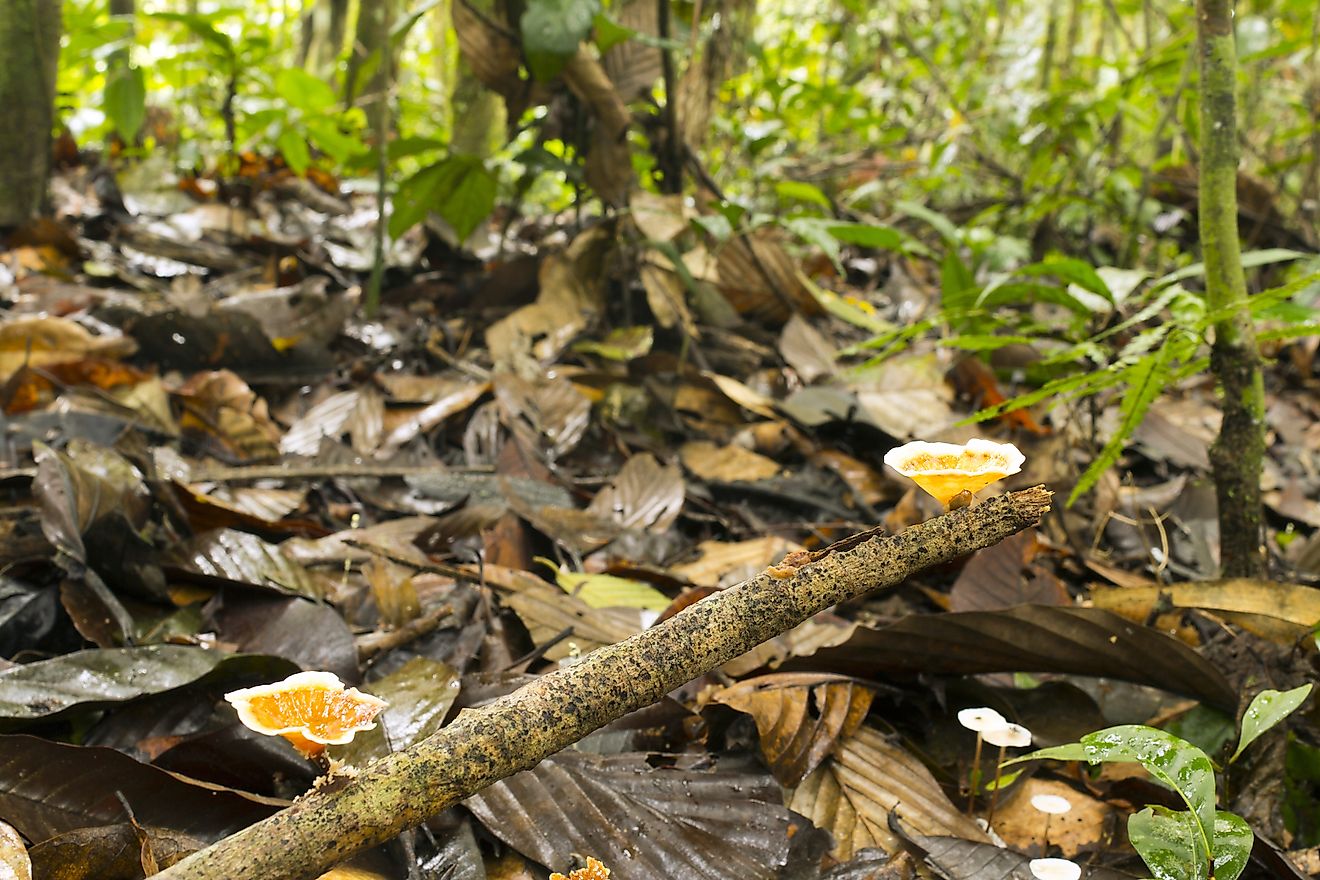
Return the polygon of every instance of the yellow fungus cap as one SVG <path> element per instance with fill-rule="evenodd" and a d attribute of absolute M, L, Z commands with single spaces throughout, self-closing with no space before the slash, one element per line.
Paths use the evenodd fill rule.
<path fill-rule="evenodd" d="M 1020 471 L 1025 458 L 1015 446 L 976 438 L 963 445 L 917 441 L 892 449 L 884 457 L 884 462 L 900 474 L 913 480 L 921 488 L 947 507 L 951 499 L 964 491 L 974 493 L 991 484 Z"/>
<path fill-rule="evenodd" d="M 224 696 L 234 706 L 242 723 L 247 727 L 262 734 L 283 736 L 305 755 L 312 757 L 323 751 L 328 744 L 342 745 L 351 741 L 357 731 L 374 728 L 376 715 L 389 705 L 384 700 L 344 686 L 337 676 L 329 672 L 310 671 L 298 673 L 276 683 L 234 691 Z"/>

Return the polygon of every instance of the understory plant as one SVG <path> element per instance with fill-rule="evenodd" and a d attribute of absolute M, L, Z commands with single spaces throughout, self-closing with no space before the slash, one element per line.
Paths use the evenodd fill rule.
<path fill-rule="evenodd" d="M 1006 763 L 1045 759 L 1073 761 L 1140 763 L 1156 781 L 1176 792 L 1188 809 L 1176 811 L 1155 804 L 1129 816 L 1129 840 L 1157 880 L 1235 880 L 1244 869 L 1251 853 L 1254 838 L 1252 830 L 1238 814 L 1216 809 L 1215 765 L 1203 750 L 1168 732 L 1143 725 L 1120 725 L 1085 735 L 1077 742 L 1040 750 Z M 1253 699 L 1243 717 L 1238 745 L 1228 763 L 1234 762 L 1253 741 L 1299 707 L 1313 688 L 1308 684 L 1288 691 L 1264 690 Z"/>

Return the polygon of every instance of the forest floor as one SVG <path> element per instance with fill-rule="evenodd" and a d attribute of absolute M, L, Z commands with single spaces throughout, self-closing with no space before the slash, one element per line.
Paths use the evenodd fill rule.
<path fill-rule="evenodd" d="M 1013 394 L 1041 352 L 1025 342 L 984 356 L 946 346 L 938 322 L 941 264 L 924 253 L 843 248 L 837 260 L 806 257 L 767 229 L 702 243 L 697 210 L 678 199 L 639 195 L 628 213 L 606 219 L 494 223 L 460 247 L 437 225 L 423 225 L 390 246 L 381 308 L 367 318 L 362 288 L 373 264 L 375 199 L 298 179 L 253 157 L 225 201 L 147 161 L 119 176 L 75 166 L 53 185 L 59 218 L 17 232 L 0 256 L 0 832 L 17 829 L 39 877 L 135 878 L 269 814 L 311 786 L 319 770 L 283 740 L 246 730 L 223 694 L 321 669 L 390 702 L 379 726 L 331 752 L 355 765 L 416 742 L 457 714 L 602 645 L 618 641 L 782 559 L 879 524 L 895 532 L 944 510 L 881 460 L 906 440 L 1013 442 L 1026 456 L 1022 470 L 983 494 L 1045 483 L 1058 501 L 1040 528 L 817 617 L 432 821 L 409 841 L 360 858 L 357 877 L 540 878 L 594 855 L 624 880 L 733 876 L 741 878 L 1024 877 L 1030 858 L 1070 857 L 1096 878 L 1145 874 L 1125 835 L 1127 815 L 1170 794 L 1130 766 L 1032 762 L 998 796 L 969 790 L 978 738 L 956 721 L 959 709 L 990 706 L 1050 747 L 1117 723 L 1156 723 L 1224 762 L 1245 703 L 1264 688 L 1289 689 L 1315 678 L 1320 589 L 1320 409 L 1313 337 L 1270 348 L 1266 487 L 1273 580 L 1218 582 L 1216 507 L 1206 452 L 1218 429 L 1213 381 L 1196 373 L 1168 387 L 1116 465 L 1070 507 L 1063 502 L 1120 420 L 1122 394 L 1054 401 L 971 426 L 966 417 Z M 1243 815 L 1258 836 L 1247 878 L 1320 872 L 1320 728 L 1311 702 L 1231 764 L 1221 806 Z M 1066 797 L 1071 810 L 1048 820 L 1031 803 L 1043 793 Z M 1060 321 L 1053 304 L 1028 304 L 1034 321 Z M 878 363 L 867 339 L 902 337 Z M 1135 315 L 1136 300 L 1115 306 L 1111 325 Z"/>

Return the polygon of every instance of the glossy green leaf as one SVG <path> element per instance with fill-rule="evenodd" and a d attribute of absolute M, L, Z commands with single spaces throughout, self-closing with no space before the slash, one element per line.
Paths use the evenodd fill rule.
<path fill-rule="evenodd" d="M 1209 858 L 1197 849 L 1198 831 L 1192 814 L 1186 811 L 1171 811 L 1166 808 L 1152 806 L 1129 816 L 1128 827 L 1129 840 L 1150 870 L 1155 880 L 1202 880 L 1208 876 Z"/>
<path fill-rule="evenodd" d="M 1254 697 L 1243 716 L 1241 737 L 1237 748 L 1229 760 L 1234 762 L 1249 744 L 1299 707 L 1308 698 L 1313 686 L 1309 683 L 1284 692 L 1268 689 L 1260 692 Z"/>
<path fill-rule="evenodd" d="M 774 186 L 775 191 L 779 198 L 791 201 L 795 200 L 815 204 L 828 210 L 832 208 L 830 200 L 820 188 L 812 184 L 800 181 L 785 180 L 776 182 Z"/>
<path fill-rule="evenodd" d="M 1213 765 L 1204 752 L 1187 742 L 1164 731 L 1142 725 L 1122 725 L 1087 734 L 1077 743 L 1039 750 L 1009 763 L 1037 759 L 1084 760 L 1090 763 L 1135 761 L 1139 763 L 1157 780 L 1177 792 L 1192 811 L 1198 851 L 1208 857 L 1213 850 L 1213 836 L 1216 797 Z"/>
<path fill-rule="evenodd" d="M 1217 811 L 1215 820 L 1214 851 L 1214 872 L 1215 880 L 1236 880 L 1248 863 L 1254 844 L 1254 834 L 1251 828 L 1241 817 L 1226 811 Z"/>

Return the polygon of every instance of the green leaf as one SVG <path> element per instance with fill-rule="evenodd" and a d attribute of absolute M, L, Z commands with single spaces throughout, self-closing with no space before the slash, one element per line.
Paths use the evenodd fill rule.
<path fill-rule="evenodd" d="M 941 236 L 950 248 L 956 247 L 959 242 L 959 236 L 957 226 L 945 216 L 919 203 L 907 201 L 900 201 L 894 204 L 894 210 L 924 221 L 933 227 Z"/>
<path fill-rule="evenodd" d="M 1227 811 L 1218 811 L 1215 818 L 1214 853 L 1214 880 L 1235 880 L 1241 874 L 1250 858 L 1254 842 L 1254 834 L 1251 828 L 1241 817 Z"/>
<path fill-rule="evenodd" d="M 1140 425 L 1145 415 L 1172 378 L 1171 361 L 1179 348 L 1169 341 L 1151 354 L 1144 356 L 1126 371 L 1128 388 L 1120 408 L 1121 420 L 1119 427 L 1084 472 L 1071 492 L 1067 502 L 1068 507 L 1094 486 L 1105 472 L 1117 462 L 1131 436 Z"/>
<path fill-rule="evenodd" d="M 606 11 L 596 15 L 593 23 L 594 33 L 594 41 L 599 51 L 603 55 L 615 46 L 634 38 L 637 32 L 631 28 L 622 25 L 616 22 Z"/>
<path fill-rule="evenodd" d="M 941 304 L 946 311 L 953 312 L 962 311 L 970 308 L 975 304 L 977 286 L 971 272 L 958 255 L 955 248 L 950 248 L 946 253 L 941 264 Z"/>
<path fill-rule="evenodd" d="M 1052 275 L 1089 292 L 1099 295 L 1112 304 L 1114 300 L 1113 294 L 1106 283 L 1090 264 L 1078 259 L 1058 256 L 1054 256 L 1018 270 L 1020 274 L 1029 276 Z"/>
<path fill-rule="evenodd" d="M 785 180 L 775 183 L 774 188 L 778 197 L 785 200 L 797 200 L 811 203 L 829 210 L 833 209 L 829 199 L 819 187 L 809 183 L 798 181 Z"/>
<path fill-rule="evenodd" d="M 881 225 L 850 222 L 831 222 L 826 227 L 827 231 L 840 242 L 856 245 L 860 247 L 898 251 L 911 248 L 917 244 L 900 231 L 892 227 Z"/>
<path fill-rule="evenodd" d="M 309 149 L 302 135 L 291 129 L 287 128 L 282 131 L 277 139 L 277 145 L 289 168 L 297 175 L 303 175 L 311 164 L 311 158 Z"/>
<path fill-rule="evenodd" d="M 1152 806 L 1131 815 L 1128 822 L 1128 833 L 1131 844 L 1145 862 L 1156 880 L 1201 880 L 1208 876 L 1209 859 L 1198 852 L 1196 824 L 1191 813 Z"/>
<path fill-rule="evenodd" d="M 818 217 L 793 217 L 781 221 L 784 227 L 807 242 L 820 248 L 829 258 L 836 268 L 842 269 L 840 261 L 841 253 L 838 241 L 828 230 L 829 221 Z"/>
<path fill-rule="evenodd" d="M 185 13 L 158 12 L 149 14 L 152 18 L 181 24 L 190 31 L 215 49 L 228 60 L 232 60 L 237 56 L 232 39 L 226 34 L 216 28 L 211 17 L 199 14 Z"/>
<path fill-rule="evenodd" d="M 397 238 L 425 217 L 428 211 L 435 210 L 452 226 L 460 240 L 464 240 L 493 209 L 496 195 L 496 180 L 478 156 L 453 155 L 421 170 L 404 182 L 395 196 L 389 226 L 390 236 Z"/>
<path fill-rule="evenodd" d="M 536 79 L 543 82 L 553 79 L 576 52 L 580 44 L 590 34 L 595 18 L 601 10 L 600 0 L 529 0 L 520 21 L 524 50 L 530 70 Z"/>
<path fill-rule="evenodd" d="M 1215 783 L 1213 766 L 1204 752 L 1187 742 L 1164 731 L 1142 725 L 1120 725 L 1086 735 L 1077 743 L 1039 750 L 1005 764 L 1041 759 L 1085 760 L 1092 764 L 1103 762 L 1138 762 L 1158 781 L 1177 792 L 1190 808 L 1195 835 L 1194 846 L 1207 863 L 1210 853 L 1214 851 L 1213 836 L 1215 825 Z"/>
<path fill-rule="evenodd" d="M 1236 760 L 1249 744 L 1298 708 L 1308 697 L 1312 689 L 1312 684 L 1308 684 L 1283 692 L 1270 689 L 1263 690 L 1254 697 L 1243 716 L 1241 737 L 1236 750 L 1230 758 L 1230 763 Z"/>
<path fill-rule="evenodd" d="M 120 138 L 126 144 L 133 144 L 145 119 L 146 86 L 142 69 L 137 67 L 125 67 L 112 72 L 107 80 L 104 95 L 104 109 Z"/>
<path fill-rule="evenodd" d="M 275 79 L 275 91 L 290 106 L 312 113 L 318 113 L 336 105 L 336 97 L 332 88 L 323 80 L 299 68 L 289 68 L 285 67 L 278 72 Z"/>
<path fill-rule="evenodd" d="M 369 148 L 358 138 L 342 132 L 335 118 L 327 116 L 308 118 L 305 122 L 309 140 L 338 164 L 345 164 L 354 157 L 366 152 Z"/>

